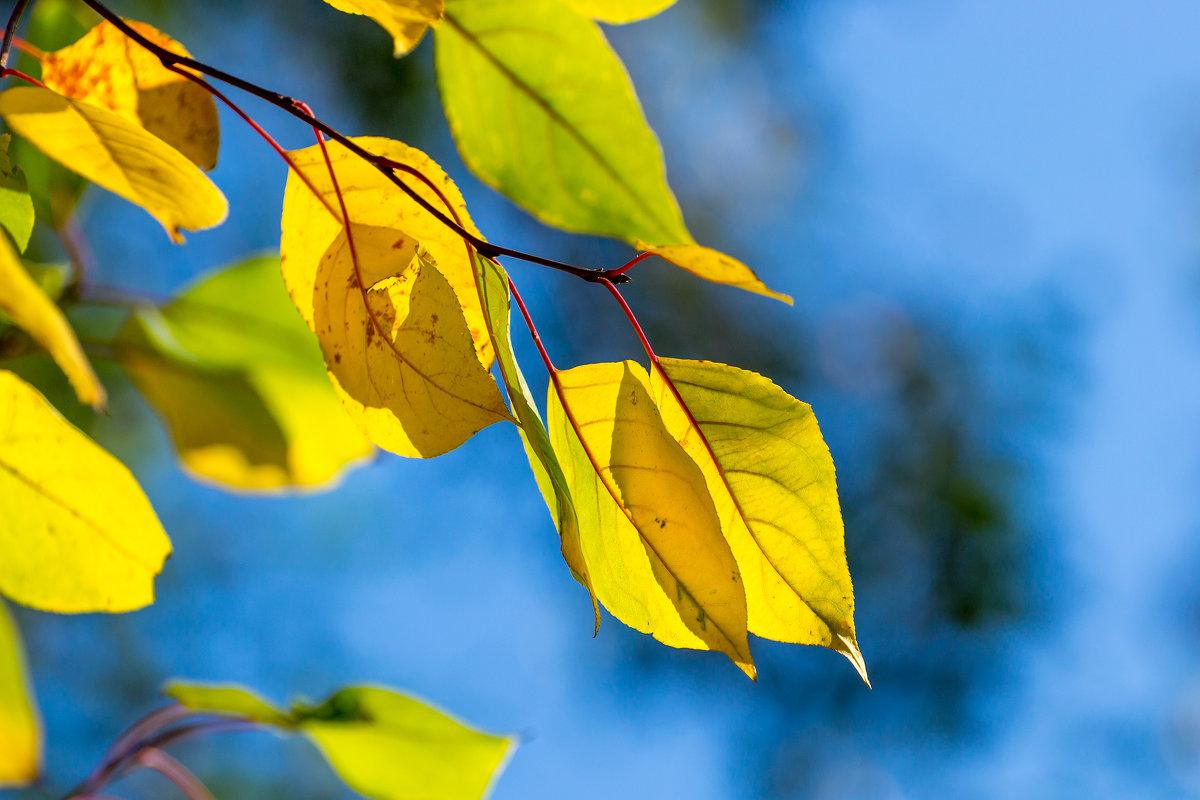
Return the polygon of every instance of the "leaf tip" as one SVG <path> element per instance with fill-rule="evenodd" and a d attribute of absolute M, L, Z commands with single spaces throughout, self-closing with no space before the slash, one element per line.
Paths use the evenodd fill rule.
<path fill-rule="evenodd" d="M 869 679 L 864 659 L 853 635 L 837 634 L 831 646 L 836 651 L 845 656 L 850 662 L 869 689 L 873 688 Z"/>

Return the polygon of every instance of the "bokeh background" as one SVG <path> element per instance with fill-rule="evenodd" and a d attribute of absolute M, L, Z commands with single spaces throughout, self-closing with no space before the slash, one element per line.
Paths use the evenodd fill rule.
<path fill-rule="evenodd" d="M 48 737 L 46 793 L 61 797 L 123 728 L 159 703 L 157 688 L 171 676 L 246 683 L 278 701 L 363 681 L 405 688 L 483 727 L 524 736 L 494 798 L 1171 798 L 1200 795 L 1200 491 L 1200 49 L 1200 7 L 1185 0 L 792 0 L 682 0 L 658 18 L 610 31 L 664 145 L 670 178 L 697 238 L 749 262 L 769 284 L 798 298 L 794 308 L 706 284 L 650 261 L 626 293 L 661 353 L 721 360 L 762 372 L 814 407 L 837 464 L 861 643 L 875 688 L 869 692 L 842 658 L 824 650 L 756 641 L 757 686 L 717 655 L 667 649 L 607 617 L 593 640 L 588 599 L 559 558 L 557 539 L 511 427 L 495 425 L 454 453 L 427 463 L 380 456 L 327 493 L 283 500 L 230 496 L 182 476 L 150 411 L 109 367 L 112 415 L 88 423 L 96 438 L 135 468 L 176 544 L 153 607 L 131 615 L 66 617 L 20 612 Z M 398 62 L 383 31 L 313 0 L 112 1 L 118 11 L 174 32 L 199 58 L 306 100 L 343 132 L 394 136 L 430 152 L 461 186 L 476 222 L 491 239 L 578 262 L 612 267 L 631 255 L 622 245 L 547 230 L 468 174 L 449 139 L 432 72 L 432 41 Z M 209 269 L 276 246 L 285 168 L 246 128 L 225 117 L 222 161 L 214 176 L 233 203 L 229 222 L 173 248 L 146 214 L 93 190 L 81 213 L 102 283 L 164 296 Z M 192 743 L 177 753 L 223 797 L 343 797 L 346 793 L 307 744 L 261 734 Z M 639 356 L 636 342 L 604 292 L 537 268 L 510 264 L 560 364 Z M 277 113 L 248 104 L 288 147 L 307 146 L 311 135 Z M 119 787 L 129 797 L 167 797 L 174 789 L 150 776 Z M 524 336 L 517 337 L 531 377 L 539 374 Z"/>

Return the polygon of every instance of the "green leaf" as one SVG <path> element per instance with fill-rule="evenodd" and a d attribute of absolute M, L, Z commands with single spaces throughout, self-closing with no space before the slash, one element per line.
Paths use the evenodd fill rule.
<path fill-rule="evenodd" d="M 343 780 L 358 793 L 380 800 L 476 800 L 486 795 L 493 780 L 501 772 L 515 746 L 516 739 L 481 732 L 418 699 L 384 688 L 366 686 L 341 689 L 319 704 L 295 703 L 289 712 L 281 712 L 248 691 L 228 686 L 210 687 L 173 682 L 166 692 L 189 708 L 200 712 L 222 714 L 277 726 L 286 731 L 298 731 L 311 739 Z"/>
<path fill-rule="evenodd" d="M 655 15 L 673 4 L 676 0 L 562 0 L 581 14 L 612 24 L 622 24 L 639 20 Z"/>
<path fill-rule="evenodd" d="M 4 235 L 0 233 L 0 308 L 15 325 L 28 333 L 30 337 L 46 350 L 67 376 L 80 402 L 95 408 L 103 407 L 106 397 L 105 391 L 93 370 L 72 328 L 60 310 L 28 273 Z"/>
<path fill-rule="evenodd" d="M 280 259 L 264 256 L 212 273 L 160 309 L 152 307 L 137 310 L 115 339 L 114 348 L 122 368 L 165 419 L 184 467 L 199 478 L 241 490 L 268 491 L 291 487 L 314 488 L 328 485 L 348 466 L 373 452 L 369 442 L 348 417 L 328 380 L 318 344 L 294 309 L 280 275 Z"/>
<path fill-rule="evenodd" d="M 598 631 L 600 622 L 599 606 L 593 590 L 581 548 L 577 518 L 568 483 L 552 446 L 533 397 L 517 362 L 511 345 L 509 291 L 507 275 L 497 262 L 475 253 L 475 262 L 478 287 L 486 321 L 500 371 L 518 427 L 525 451 L 537 483 L 559 531 L 563 557 L 576 580 L 588 589 L 593 605 L 595 630 Z"/>
<path fill-rule="evenodd" d="M 611 236 L 631 243 L 640 239 L 664 246 L 692 243 L 675 199 L 667 184 L 660 146 L 643 115 L 626 71 L 596 24 L 557 0 L 452 0 L 446 4 L 443 22 L 435 33 L 437 74 L 445 110 L 463 160 L 480 178 L 547 223 L 572 231 Z"/>
<path fill-rule="evenodd" d="M 656 369 L 651 377 L 652 390 L 667 428 L 702 470 L 721 521 L 722 529 L 744 577 L 750 632 L 775 640 L 824 646 L 844 654 L 867 682 L 866 668 L 855 638 L 853 589 L 847 563 L 833 461 L 810 407 L 756 373 L 712 362 L 659 358 L 670 381 L 669 385 Z"/>
<path fill-rule="evenodd" d="M 32 233 L 35 217 L 33 203 L 24 173 L 11 161 L 9 151 L 12 139 L 11 134 L 0 134 L 0 223 L 12 236 L 21 252 L 25 251 Z"/>
<path fill-rule="evenodd" d="M 587 365 L 556 373 L 549 391 L 548 412 L 550 434 L 575 499 L 583 551 L 598 599 L 619 620 L 671 646 L 722 651 L 753 680 L 756 675 L 747 640 L 747 605 L 738 566 L 721 530 L 719 519 L 700 469 L 667 430 L 650 396 L 647 374 L 639 364 L 630 362 Z"/>
<path fill-rule="evenodd" d="M 253 691 L 234 684 L 195 684 L 179 681 L 171 681 L 163 687 L 162 693 L 190 709 L 243 719 L 258 723 L 288 728 L 294 727 L 294 720 L 288 713 L 280 710 Z"/>
<path fill-rule="evenodd" d="M 19 603 L 43 610 L 70 613 L 100 611 L 128 611 L 153 602 L 153 581 L 171 551 L 170 542 L 136 480 L 121 463 L 64 420 L 34 388 L 7 371 L 0 371 L 0 554 L 0 592 Z"/>
<path fill-rule="evenodd" d="M 0 601 L 0 788 L 26 785 L 36 779 L 40 768 L 42 744 L 41 725 L 29 682 L 18 629 L 6 605 Z"/>

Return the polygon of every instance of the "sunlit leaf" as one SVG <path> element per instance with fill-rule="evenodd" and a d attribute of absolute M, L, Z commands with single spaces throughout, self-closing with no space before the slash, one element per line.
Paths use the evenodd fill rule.
<path fill-rule="evenodd" d="M 172 683 L 166 692 L 195 711 L 229 715 L 303 733 L 315 743 L 341 778 L 358 793 L 380 800 L 477 800 L 485 796 L 496 776 L 501 772 L 517 743 L 514 738 L 486 734 L 415 698 L 381 687 L 350 687 L 337 692 L 318 705 L 296 703 L 289 712 L 279 711 L 248 691 L 229 686 L 209 687 Z"/>
<path fill-rule="evenodd" d="M 543 221 L 568 230 L 611 236 L 631 243 L 638 239 L 666 245 L 685 244 L 692 241 L 667 182 L 660 147 L 643 115 L 625 69 L 596 24 L 557 0 L 453 0 L 447 3 L 443 24 L 436 30 L 436 65 L 444 107 L 463 160 L 477 175 Z"/>
<path fill-rule="evenodd" d="M 352 223 L 402 230 L 418 240 L 429 251 L 457 297 L 482 363 L 489 368 L 494 358 L 476 287 L 472 255 L 462 238 L 420 206 L 372 166 L 335 141 L 325 144 Z M 316 196 L 295 171 L 289 173 L 283 205 L 281 248 L 284 264 L 284 276 L 295 304 L 314 332 L 313 291 L 319 260 L 342 230 L 341 213 L 329 169 L 319 145 L 289 153 L 296 168 L 320 194 Z M 419 171 L 447 198 L 448 207 L 421 181 L 403 173 L 400 178 L 421 196 L 452 217 L 457 215 L 465 229 L 478 236 L 457 188 L 437 164 L 422 152 L 394 140 L 360 136 L 352 141 L 371 152 Z"/>
<path fill-rule="evenodd" d="M 9 151 L 12 138 L 10 134 L 0 134 L 0 225 L 11 234 L 20 251 L 24 252 L 31 236 L 35 220 L 34 207 L 24 174 L 11 160 Z"/>
<path fill-rule="evenodd" d="M 328 4 L 344 12 L 368 16 L 384 28 L 394 38 L 394 53 L 398 58 L 415 48 L 430 25 L 437 25 L 443 12 L 443 0 L 325 0 Z"/>
<path fill-rule="evenodd" d="M 63 419 L 35 389 L 11 373 L 0 370 L 0 554 L 0 593 L 27 606 L 56 612 L 128 611 L 153 602 L 153 581 L 171 551 L 170 542 L 137 482 L 123 465 Z"/>
<path fill-rule="evenodd" d="M 676 0 L 561 0 L 581 14 L 612 24 L 622 24 L 646 18 L 657 14 L 673 4 Z"/>
<path fill-rule="evenodd" d="M 528 459 L 539 487 L 560 533 L 561 551 L 573 575 L 589 592 L 592 598 L 596 631 L 600 622 L 599 610 L 581 548 L 578 523 L 569 487 L 540 416 L 535 402 L 513 352 L 510 335 L 510 307 L 507 275 L 498 263 L 476 254 L 478 282 L 482 302 L 500 370 Z"/>
<path fill-rule="evenodd" d="M 713 282 L 732 286 L 777 299 L 790 305 L 794 302 L 790 296 L 773 291 L 763 283 L 751 269 L 743 263 L 717 250 L 697 245 L 685 245 L 658 247 L 639 241 L 635 245 L 637 249 L 652 253 L 700 277 Z"/>
<path fill-rule="evenodd" d="M 318 344 L 293 307 L 279 273 L 279 258 L 262 256 L 220 271 L 200 281 L 164 307 L 138 310 L 118 336 L 114 347 L 123 368 L 167 422 L 183 465 L 197 476 L 230 487 L 247 490 L 268 490 L 286 487 L 318 487 L 331 481 L 350 463 L 369 455 L 373 448 L 345 412 L 328 379 Z"/>
<path fill-rule="evenodd" d="M 0 601 L 0 788 L 26 785 L 37 778 L 41 760 L 41 727 L 27 675 L 24 655 L 17 626 L 6 605 Z"/>
<path fill-rule="evenodd" d="M 204 88 L 163 66 L 158 57 L 129 38 L 108 21 L 102 21 L 72 45 L 46 54 L 42 60 L 42 82 L 50 89 L 62 95 L 110 110 L 139 125 L 179 151 L 202 169 L 210 170 L 216 165 L 220 139 L 219 123 L 214 99 Z M 191 55 L 180 43 L 147 24 L 129 20 L 128 24 L 140 34 L 167 51 L 184 56 Z"/>
<path fill-rule="evenodd" d="M 0 308 L 14 324 L 26 331 L 36 342 L 46 349 L 67 376 L 81 403 L 99 408 L 105 404 L 105 391 L 91 367 L 73 330 L 59 309 L 27 273 L 5 235 L 0 232 Z"/>
<path fill-rule="evenodd" d="M 753 679 L 755 672 L 747 642 L 746 600 L 737 563 L 722 535 L 717 513 L 699 468 L 666 429 L 650 395 L 645 370 L 634 362 L 588 365 L 557 373 L 549 391 L 548 414 L 550 435 L 575 499 L 583 551 L 597 597 L 619 620 L 672 646 L 716 650 L 726 654 Z"/>
<path fill-rule="evenodd" d="M 179 229 L 196 230 L 212 227 L 223 221 L 228 211 L 225 198 L 205 174 L 174 148 L 118 114 L 35 87 L 15 87 L 0 94 L 0 113 L 13 131 L 28 140 L 48 156 L 91 181 L 144 208 L 162 223 L 174 241 L 183 241 Z"/>
<path fill-rule="evenodd" d="M 493 379 L 478 359 L 455 294 L 430 257 L 411 236 L 398 230 L 351 224 L 349 234 L 343 230 L 322 257 L 313 290 L 314 322 L 328 370 L 352 418 L 376 445 L 391 452 L 411 457 L 433 457 L 454 449 L 484 427 L 510 417 Z"/>
<path fill-rule="evenodd" d="M 660 362 L 679 394 L 678 398 L 656 370 L 651 377 L 652 388 L 667 427 L 704 473 L 724 531 L 744 578 L 750 632 L 775 640 L 824 646 L 843 653 L 867 681 L 865 666 L 855 638 L 853 589 L 847 564 L 833 462 L 811 409 L 756 373 L 713 362 L 661 358 Z"/>

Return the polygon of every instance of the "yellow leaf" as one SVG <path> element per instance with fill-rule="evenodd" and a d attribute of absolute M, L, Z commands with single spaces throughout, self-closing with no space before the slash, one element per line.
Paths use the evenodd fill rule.
<path fill-rule="evenodd" d="M 46 295 L 27 273 L 5 236 L 0 233 L 0 307 L 10 318 L 15 325 L 23 329 L 48 352 L 67 376 L 80 401 L 95 408 L 103 407 L 106 398 L 105 391 L 87 359 L 73 330 L 57 306 Z"/>
<path fill-rule="evenodd" d="M 763 283 L 751 269 L 742 262 L 714 249 L 692 244 L 674 246 L 656 247 L 639 240 L 635 245 L 637 249 L 654 254 L 700 277 L 713 282 L 732 286 L 777 299 L 790 305 L 794 301 L 790 296 L 773 291 Z"/>
<path fill-rule="evenodd" d="M 25 785 L 37 779 L 41 758 L 41 731 L 39 716 L 33 702 L 18 630 L 15 622 L 5 604 L 0 601 L 0 787 Z"/>
<path fill-rule="evenodd" d="M 218 115 L 214 99 L 204 88 L 162 65 L 158 57 L 131 40 L 109 22 L 103 21 L 73 44 L 45 55 L 42 60 L 42 80 L 46 87 L 62 95 L 110 110 L 137 124 L 178 150 L 199 167 L 208 171 L 216 166 L 220 139 Z M 133 29 L 162 48 L 185 57 L 191 54 L 179 43 L 146 23 L 126 20 Z"/>
<path fill-rule="evenodd" d="M 328 379 L 317 341 L 295 312 L 280 276 L 278 257 L 258 257 L 211 274 L 163 307 L 138 309 L 113 344 L 121 366 L 166 420 L 183 465 L 198 478 L 241 490 L 266 491 L 297 487 L 306 489 L 326 487 L 349 464 L 367 457 L 374 449 L 350 419 Z"/>
<path fill-rule="evenodd" d="M 622 24 L 647 18 L 655 15 L 673 4 L 676 0 L 563 0 L 566 4 L 582 14 L 611 24 Z"/>
<path fill-rule="evenodd" d="M 317 273 L 313 298 L 315 327 L 331 377 L 350 415 L 377 446 L 403 456 L 432 457 L 453 450 L 485 426 L 510 418 L 496 385 L 477 357 L 455 294 L 430 257 L 405 232 L 354 224 L 335 239 L 323 256 Z"/>
<path fill-rule="evenodd" d="M 476 255 L 479 292 L 501 373 L 527 456 L 537 483 L 559 531 L 563 557 L 576 580 L 589 590 L 593 606 L 595 631 L 599 630 L 600 612 L 583 555 L 576 512 L 567 482 L 511 345 L 509 291 L 507 275 L 496 261 Z"/>
<path fill-rule="evenodd" d="M 430 25 L 437 25 L 443 13 L 443 0 L 325 0 L 329 5 L 348 13 L 368 16 L 384 28 L 394 39 L 394 56 L 399 57 L 415 48 Z"/>
<path fill-rule="evenodd" d="M 182 242 L 180 229 L 199 230 L 219 225 L 227 215 L 226 199 L 206 175 L 177 150 L 119 114 L 39 88 L 18 86 L 0 94 L 0 113 L 11 128 L 51 158 L 85 178 L 144 208 L 163 224 L 173 241 Z"/>
<path fill-rule="evenodd" d="M 724 530 L 745 581 L 750 632 L 774 640 L 825 646 L 845 655 L 867 682 L 866 668 L 855 638 L 853 589 L 846 559 L 842 519 L 838 500 L 833 462 L 810 407 L 756 373 L 712 362 L 659 358 L 678 394 L 678 399 L 656 369 L 650 380 L 666 427 L 702 470 Z"/>
<path fill-rule="evenodd" d="M 11 373 L 0 370 L 0 554 L 0 592 L 19 603 L 42 610 L 68 613 L 102 611 L 116 612 L 137 609 L 153 602 L 153 581 L 171 551 L 170 542 L 137 482 L 123 465 L 63 419 L 35 389 Z"/>
<path fill-rule="evenodd" d="M 490 368 L 494 356 L 475 283 L 472 252 L 464 240 L 400 190 L 379 171 L 335 141 L 325 144 L 352 223 L 403 230 L 426 247 L 456 295 L 483 365 Z M 289 172 L 283 204 L 281 249 L 285 281 L 299 312 L 313 330 L 313 286 L 321 256 L 342 231 L 341 213 L 327 163 L 319 145 L 290 153 L 296 168 L 320 194 L 316 196 L 296 172 Z M 445 208 L 448 216 L 458 215 L 464 228 L 478 236 L 457 188 L 437 164 L 422 152 L 397 141 L 372 137 L 359 137 L 352 140 L 370 152 L 421 171 L 451 203 L 448 207 L 419 180 L 405 174 L 399 177 L 437 208 Z"/>
<path fill-rule="evenodd" d="M 717 513 L 700 470 L 666 429 L 649 393 L 647 373 L 639 364 L 628 362 L 589 365 L 558 373 L 549 392 L 548 411 L 550 433 L 575 499 L 584 554 L 597 597 L 619 620 L 671 646 L 717 650 L 729 656 L 751 679 L 756 676 L 747 641 L 747 607 L 738 566 L 722 535 Z"/>

